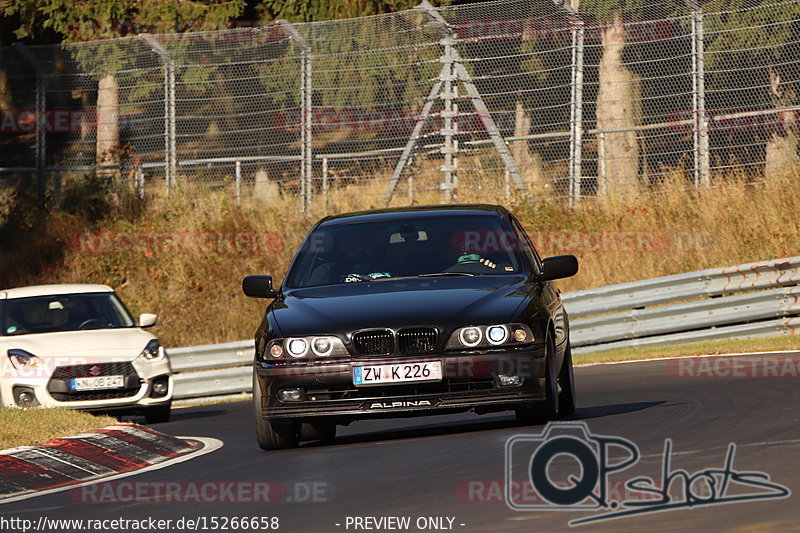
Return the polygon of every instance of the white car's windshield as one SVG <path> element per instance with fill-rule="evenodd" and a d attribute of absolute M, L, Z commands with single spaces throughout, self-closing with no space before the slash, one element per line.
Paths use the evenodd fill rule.
<path fill-rule="evenodd" d="M 114 294 L 107 293 L 86 293 L 19 298 L 6 300 L 0 308 L 0 335 L 7 336 L 81 330 L 132 327 L 134 323 L 126 309 Z"/>

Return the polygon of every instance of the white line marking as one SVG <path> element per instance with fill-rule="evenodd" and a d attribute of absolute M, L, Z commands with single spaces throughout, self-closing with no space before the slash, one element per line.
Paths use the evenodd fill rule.
<path fill-rule="evenodd" d="M 176 438 L 196 440 L 204 444 L 202 449 L 142 468 L 134 471 L 117 474 L 105 475 L 89 480 L 80 483 L 72 484 L 66 486 L 23 494 L 5 499 L 0 499 L 0 505 L 64 491 L 123 478 L 164 468 L 176 464 L 184 462 L 220 449 L 224 445 L 223 441 L 217 439 L 205 437 L 188 437 L 182 436 Z"/>

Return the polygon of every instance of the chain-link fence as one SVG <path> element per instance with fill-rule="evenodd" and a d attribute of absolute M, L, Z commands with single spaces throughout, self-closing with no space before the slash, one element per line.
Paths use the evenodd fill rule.
<path fill-rule="evenodd" d="M 57 190 L 63 182 L 95 169 L 122 181 L 140 194 L 171 195 L 177 190 L 194 196 L 213 189 L 241 201 L 289 198 L 305 211 L 342 196 L 369 205 L 454 201 L 497 201 L 521 192 L 535 199 L 569 199 L 608 194 L 631 194 L 670 178 L 697 188 L 733 176 L 757 180 L 798 173 L 797 87 L 800 76 L 800 2 L 714 0 L 700 3 L 590 0 L 563 6 L 548 0 L 503 0 L 436 9 L 426 2 L 410 11 L 356 19 L 302 24 L 284 22 L 213 32 L 150 35 L 54 46 L 13 46 L 0 50 L 8 85 L 0 128 L 2 155 L 0 178 L 38 176 L 41 184 Z"/>

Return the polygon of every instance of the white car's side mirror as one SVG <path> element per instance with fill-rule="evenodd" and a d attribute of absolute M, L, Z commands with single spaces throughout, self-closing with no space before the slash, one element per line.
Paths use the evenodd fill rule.
<path fill-rule="evenodd" d="M 149 313 L 140 314 L 139 321 L 139 327 L 144 328 L 155 326 L 157 323 L 157 315 Z"/>

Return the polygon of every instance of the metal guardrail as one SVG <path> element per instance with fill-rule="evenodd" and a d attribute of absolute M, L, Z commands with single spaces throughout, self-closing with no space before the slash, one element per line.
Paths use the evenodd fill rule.
<path fill-rule="evenodd" d="M 707 329 L 728 325 L 800 315 L 800 288 L 796 286 L 743 294 L 633 310 L 581 319 L 571 321 L 570 337 L 574 346 L 600 345 L 624 339 L 632 339 L 662 335 L 672 333 L 685 333 L 692 330 Z"/>
<path fill-rule="evenodd" d="M 180 399 L 250 392 L 252 385 L 252 373 L 251 368 L 254 356 L 254 340 L 246 340 L 227 343 L 168 349 L 169 357 L 174 374 L 175 398 Z"/>
<path fill-rule="evenodd" d="M 566 293 L 561 296 L 570 315 L 574 317 L 637 308 L 705 297 L 712 297 L 744 291 L 800 284 L 800 257 L 793 257 L 762 262 L 758 262 L 643 280 Z"/>
<path fill-rule="evenodd" d="M 675 275 L 567 293 L 562 295 L 565 307 L 570 316 L 572 345 L 575 353 L 581 353 L 636 346 L 652 346 L 720 339 L 764 337 L 800 333 L 800 256 Z M 254 352 L 253 339 L 229 343 L 170 349 L 169 353 L 175 376 L 175 398 L 180 399 L 251 392 L 251 368 Z"/>
<path fill-rule="evenodd" d="M 800 256 L 700 271 L 608 286 L 563 294 L 563 302 L 570 316 L 571 336 L 575 354 L 642 345 L 660 345 L 726 338 L 747 338 L 794 333 L 798 322 L 774 320 L 800 315 Z"/>

